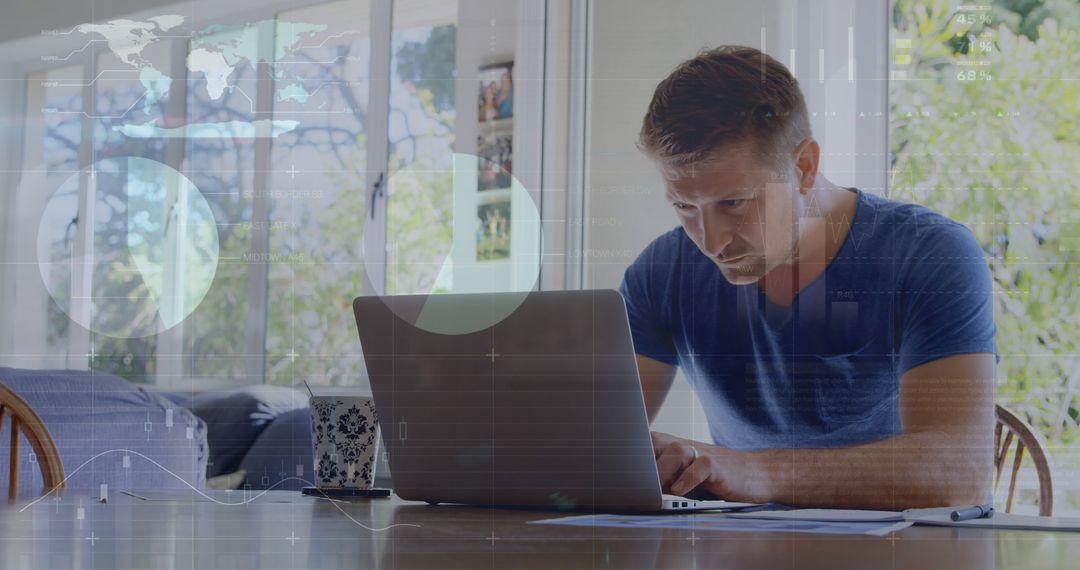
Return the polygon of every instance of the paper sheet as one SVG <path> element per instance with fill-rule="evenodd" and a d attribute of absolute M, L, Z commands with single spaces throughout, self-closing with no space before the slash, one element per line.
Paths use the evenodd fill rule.
<path fill-rule="evenodd" d="M 842 522 L 899 522 L 905 520 L 904 513 L 895 511 L 857 510 L 837 509 L 798 509 L 794 510 L 766 510 L 743 513 L 731 513 L 729 517 L 740 518 L 799 521 Z"/>
<path fill-rule="evenodd" d="M 951 520 L 950 515 L 957 507 L 945 507 L 943 508 L 911 509 L 901 512 L 887 511 L 833 509 L 822 509 L 770 510 L 741 513 L 730 513 L 725 516 L 729 518 L 784 521 L 861 522 L 877 522 L 881 523 L 903 521 L 921 525 L 992 529 L 1062 531 L 1080 532 L 1080 519 L 1076 518 L 1027 516 L 996 512 L 992 518 L 982 518 L 956 522 Z"/>
<path fill-rule="evenodd" d="M 718 514 L 674 515 L 627 515 L 599 514 L 530 521 L 534 524 L 635 528 L 669 528 L 699 531 L 772 532 L 783 532 L 833 534 L 857 534 L 883 536 L 903 529 L 913 525 L 911 521 L 864 522 L 797 520 L 779 520 L 755 518 L 737 518 L 730 515 Z"/>
<path fill-rule="evenodd" d="M 1068 531 L 1073 532 L 1080 532 L 1080 518 L 1026 516 L 996 512 L 992 518 L 984 518 L 955 522 L 945 513 L 919 515 L 907 514 L 907 520 L 916 524 L 923 525 L 1010 530 Z"/>

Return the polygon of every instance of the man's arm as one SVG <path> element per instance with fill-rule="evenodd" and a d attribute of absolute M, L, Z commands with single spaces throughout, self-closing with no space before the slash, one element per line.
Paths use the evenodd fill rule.
<path fill-rule="evenodd" d="M 682 495 L 700 486 L 727 500 L 754 502 L 777 502 L 800 506 L 896 510 L 900 509 L 983 503 L 991 482 L 995 355 L 979 353 L 948 356 L 910 369 L 901 379 L 900 397 L 901 435 L 862 445 L 832 449 L 782 449 L 753 452 L 743 452 L 653 433 L 663 490 Z"/>
<path fill-rule="evenodd" d="M 638 354 L 636 358 L 647 414 L 651 425 L 671 388 L 676 372 L 676 367 L 642 355 Z"/>

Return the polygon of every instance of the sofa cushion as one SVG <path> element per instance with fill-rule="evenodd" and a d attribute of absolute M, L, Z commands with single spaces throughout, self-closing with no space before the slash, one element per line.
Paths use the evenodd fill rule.
<path fill-rule="evenodd" d="M 204 487 L 208 455 L 206 425 L 190 412 L 149 391 L 114 375 L 88 371 L 52 370 L 29 370 L 0 368 L 0 381 L 25 400 L 41 418 L 57 445 L 63 464 L 68 489 L 97 491 L 101 483 L 116 488 L 186 489 L 190 485 L 200 489 Z M 36 494 L 42 489 L 42 482 L 38 466 L 30 462 L 30 447 L 24 438 L 20 446 L 20 492 Z M 10 423 L 4 421 L 4 437 L 0 438 L 0 489 L 7 486 Z"/>
<path fill-rule="evenodd" d="M 289 387 L 266 385 L 254 385 L 232 390 L 201 393 L 192 396 L 190 410 L 207 424 L 210 459 L 206 476 L 212 477 L 235 472 L 240 466 L 241 461 L 263 431 L 281 414 L 308 406 L 308 396 L 302 392 Z"/>
<path fill-rule="evenodd" d="M 305 407 L 280 414 L 259 436 L 240 464 L 240 469 L 247 471 L 243 486 L 253 489 L 296 490 L 312 484 L 314 477 L 312 473 L 312 451 L 311 416 L 309 407 Z"/>

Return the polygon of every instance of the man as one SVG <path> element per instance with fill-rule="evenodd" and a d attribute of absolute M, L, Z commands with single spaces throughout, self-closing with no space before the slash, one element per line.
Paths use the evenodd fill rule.
<path fill-rule="evenodd" d="M 989 488 L 996 353 L 990 275 L 980 246 L 967 228 L 923 207 L 897 202 L 830 183 L 818 170 L 821 148 L 811 135 L 805 102 L 795 79 L 780 63 L 752 48 L 728 46 L 705 52 L 682 64 L 657 87 L 641 129 L 639 145 L 657 163 L 680 226 L 654 240 L 627 271 L 621 290 L 626 301 L 650 422 L 654 419 L 680 367 L 693 386 L 707 414 L 713 445 L 653 432 L 662 488 L 673 494 L 712 494 L 728 500 L 830 507 L 892 509 L 982 503 Z"/>

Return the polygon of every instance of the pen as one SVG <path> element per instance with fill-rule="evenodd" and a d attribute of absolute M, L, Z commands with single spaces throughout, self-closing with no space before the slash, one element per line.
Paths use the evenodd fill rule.
<path fill-rule="evenodd" d="M 982 505 L 978 505 L 958 509 L 952 512 L 950 516 L 951 520 L 955 522 L 964 521 L 979 518 L 993 518 L 994 509 L 990 503 Z"/>

